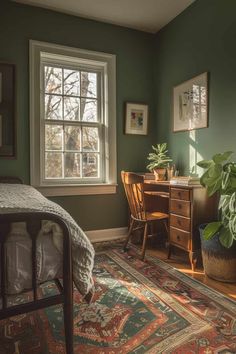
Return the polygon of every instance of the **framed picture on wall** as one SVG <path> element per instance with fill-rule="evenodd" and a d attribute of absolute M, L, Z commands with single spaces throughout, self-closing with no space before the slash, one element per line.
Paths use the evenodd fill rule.
<path fill-rule="evenodd" d="M 209 73 L 205 72 L 179 85 L 174 87 L 173 92 L 173 132 L 194 130 L 196 129 L 208 127 L 208 74 Z"/>
<path fill-rule="evenodd" d="M 15 135 L 15 72 L 15 64 L 0 63 L 0 157 L 7 158 L 14 158 L 16 153 Z"/>
<path fill-rule="evenodd" d="M 148 105 L 144 104 L 127 102 L 126 104 L 125 117 L 125 134 L 147 135 L 148 119 Z"/>

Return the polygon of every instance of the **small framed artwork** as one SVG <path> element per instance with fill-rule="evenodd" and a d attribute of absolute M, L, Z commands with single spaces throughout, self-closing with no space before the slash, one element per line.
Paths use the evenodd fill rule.
<path fill-rule="evenodd" d="M 193 78 L 173 88 L 173 132 L 194 130 L 196 129 L 208 127 L 208 73 L 206 72 Z"/>
<path fill-rule="evenodd" d="M 15 76 L 15 65 L 12 64 L 0 63 L 0 157 L 7 158 L 15 158 L 16 149 L 15 138 Z"/>
<path fill-rule="evenodd" d="M 126 105 L 125 126 L 125 134 L 147 135 L 148 119 L 148 105 L 144 104 L 135 103 L 131 103 L 127 102 Z"/>

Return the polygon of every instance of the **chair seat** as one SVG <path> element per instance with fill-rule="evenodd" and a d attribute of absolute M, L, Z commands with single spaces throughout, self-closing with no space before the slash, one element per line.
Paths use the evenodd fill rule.
<path fill-rule="evenodd" d="M 168 219 L 169 217 L 169 215 L 168 214 L 156 211 L 152 211 L 154 212 L 146 212 L 146 220 L 149 221 L 159 220 Z"/>

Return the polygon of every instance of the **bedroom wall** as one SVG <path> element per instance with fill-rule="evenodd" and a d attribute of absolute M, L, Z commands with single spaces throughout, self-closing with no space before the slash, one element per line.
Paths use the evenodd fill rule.
<path fill-rule="evenodd" d="M 1 0 L 0 5 L 0 61 L 16 63 L 17 73 L 17 160 L 6 160 L 0 159 L 0 175 L 16 175 L 22 177 L 25 183 L 29 183 L 29 157 L 30 153 L 29 140 L 29 65 L 28 44 L 30 39 L 54 43 L 91 50 L 107 52 L 117 55 L 117 146 L 118 176 L 122 169 L 137 171 L 145 170 L 146 163 L 146 157 L 153 140 L 155 141 L 156 123 L 153 110 L 154 102 L 153 90 L 154 82 L 152 61 L 154 46 L 154 36 L 150 34 L 76 17 L 34 7 L 26 6 L 11 2 L 7 0 Z M 127 209 L 122 186 L 119 179 L 119 184 L 116 195 L 78 196 L 52 198 L 63 206 L 79 223 L 86 230 L 111 228 L 127 226 Z M 149 136 L 131 136 L 123 134 L 124 106 L 124 101 L 146 102 L 150 107 L 149 126 Z"/>
<path fill-rule="evenodd" d="M 192 164 L 202 158 L 209 158 L 215 153 L 230 150 L 236 151 L 236 141 L 235 137 L 236 127 L 236 12 L 236 0 L 198 0 L 156 35 L 155 42 L 155 69 L 156 89 L 155 98 L 158 141 L 168 141 L 171 154 L 174 160 L 185 174 L 189 171 L 190 159 Z M 184 132 L 172 133 L 171 117 L 172 99 L 172 87 L 205 71 L 209 72 L 210 77 L 209 84 L 209 128 L 196 130 L 195 133 Z"/>

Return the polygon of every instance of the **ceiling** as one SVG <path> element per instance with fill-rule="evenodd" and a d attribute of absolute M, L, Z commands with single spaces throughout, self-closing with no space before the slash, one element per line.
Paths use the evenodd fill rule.
<path fill-rule="evenodd" d="M 155 33 L 163 27 L 196 0 L 14 0 L 17 2 L 26 4 L 50 9 L 65 13 L 109 23 L 153 33 Z"/>

